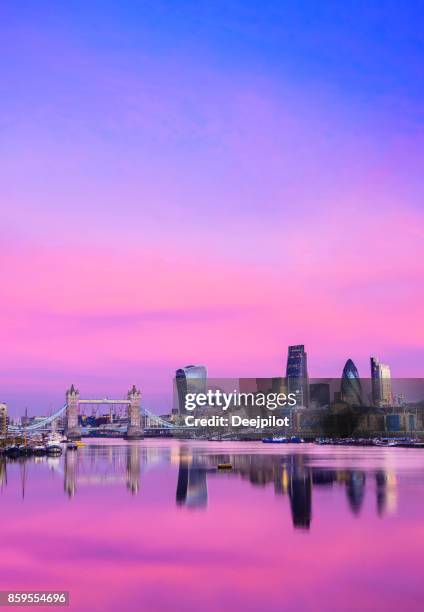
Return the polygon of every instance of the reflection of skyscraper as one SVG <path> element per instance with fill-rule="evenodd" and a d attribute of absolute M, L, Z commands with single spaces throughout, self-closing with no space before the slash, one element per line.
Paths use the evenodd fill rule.
<path fill-rule="evenodd" d="M 188 463 L 182 455 L 180 457 L 177 486 L 176 497 L 176 501 L 177 505 L 183 505 L 185 502 L 187 494 L 188 480 Z"/>
<path fill-rule="evenodd" d="M 348 359 L 343 370 L 341 384 L 341 397 L 346 402 L 353 405 L 362 405 L 362 393 L 361 384 L 358 371 L 354 363 L 351 359 Z"/>
<path fill-rule="evenodd" d="M 309 387 L 307 365 L 307 354 L 304 349 L 304 345 L 294 345 L 288 347 L 288 355 L 286 372 L 288 393 L 296 393 L 298 397 L 298 405 L 309 406 Z"/>
<path fill-rule="evenodd" d="M 206 367 L 190 365 L 176 371 L 175 383 L 176 385 L 176 405 L 173 410 L 173 413 L 184 414 L 185 400 L 187 393 L 204 393 L 206 390 L 206 384 L 207 372 Z"/>
<path fill-rule="evenodd" d="M 188 482 L 186 501 L 186 505 L 190 507 L 196 507 L 198 508 L 207 506 L 207 502 L 208 496 L 207 489 L 206 470 L 203 468 L 189 467 Z"/>
<path fill-rule="evenodd" d="M 376 483 L 377 507 L 377 511 L 380 516 L 385 512 L 387 496 L 386 498 L 386 473 L 382 470 L 378 470 L 375 475 Z"/>
<path fill-rule="evenodd" d="M 372 390 L 372 401 L 375 406 L 387 406 L 392 404 L 391 378 L 390 367 L 387 365 L 379 362 L 378 358 L 372 357 L 370 358 L 371 366 Z"/>
<path fill-rule="evenodd" d="M 365 491 L 365 473 L 361 471 L 354 470 L 348 473 L 348 477 L 346 482 L 347 490 L 346 488 L 349 504 L 354 514 L 358 514 L 362 505 L 364 497 Z"/>
<path fill-rule="evenodd" d="M 392 513 L 396 511 L 397 505 L 397 482 L 396 475 L 392 472 L 385 472 L 382 470 L 378 470 L 375 475 L 376 481 L 377 505 L 377 511 L 379 515 L 383 515 L 385 513 Z"/>
<path fill-rule="evenodd" d="M 4 457 L 0 457 L 0 489 L 3 489 L 3 486 L 7 484 L 7 474 L 6 461 Z"/>
<path fill-rule="evenodd" d="M 311 520 L 312 494 L 312 486 L 311 469 L 305 468 L 302 456 L 293 456 L 289 474 L 289 488 L 288 488 L 291 506 L 293 523 L 294 527 L 309 529 Z"/>
<path fill-rule="evenodd" d="M 206 469 L 202 467 L 193 467 L 190 458 L 183 453 L 180 457 L 179 469 L 176 496 L 177 505 L 184 505 L 189 507 L 198 508 L 206 507 L 208 498 L 206 474 Z"/>

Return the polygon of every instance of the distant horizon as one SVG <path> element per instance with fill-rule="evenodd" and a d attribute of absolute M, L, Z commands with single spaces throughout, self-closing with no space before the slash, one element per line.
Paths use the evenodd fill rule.
<path fill-rule="evenodd" d="M 36 414 L 45 414 L 55 411 L 65 404 L 65 392 L 73 385 L 80 391 L 82 398 L 103 398 L 112 397 L 116 399 L 124 398 L 127 392 L 134 385 L 142 391 L 142 404 L 157 414 L 171 412 L 173 399 L 173 384 L 175 373 L 178 368 L 177 367 L 167 381 L 169 389 L 155 387 L 149 386 L 143 389 L 143 384 L 133 380 L 122 386 L 115 380 L 113 385 L 107 387 L 108 379 L 104 378 L 105 386 L 100 383 L 101 379 L 97 376 L 95 382 L 83 377 L 86 383 L 82 384 L 75 380 L 65 384 L 61 398 L 58 392 L 48 395 L 41 390 L 35 397 L 37 405 L 40 409 L 33 411 L 30 401 L 26 402 L 20 391 L 15 395 L 11 392 L 9 401 L 4 397 L 0 395 L 0 403 L 7 403 L 10 416 L 21 416 L 27 408 L 30 416 Z M 196 362 L 191 362 L 195 365 L 204 365 L 207 370 L 207 377 L 209 381 L 226 380 L 286 378 L 285 363 L 282 372 L 271 375 L 263 374 L 259 375 L 249 374 L 236 376 L 232 375 L 217 376 L 212 375 L 207 365 Z M 350 358 L 348 357 L 341 366 L 339 374 L 329 375 L 316 375 L 308 369 L 308 377 L 312 380 L 332 380 L 341 378 L 344 366 Z M 424 376 L 410 375 L 400 376 L 393 373 L 390 362 L 386 364 L 390 366 L 392 380 L 423 380 Z M 360 373 L 360 368 L 358 368 L 360 380 L 366 380 L 371 378 L 370 372 L 363 377 Z M 368 359 L 368 371 L 370 368 L 369 358 L 376 355 L 371 355 Z M 305 349 L 309 360 L 309 355 L 305 344 Z M 353 358 L 352 360 L 357 367 L 357 363 Z M 185 367 L 189 363 L 178 366 Z M 44 412 L 40 411 L 44 404 Z"/>

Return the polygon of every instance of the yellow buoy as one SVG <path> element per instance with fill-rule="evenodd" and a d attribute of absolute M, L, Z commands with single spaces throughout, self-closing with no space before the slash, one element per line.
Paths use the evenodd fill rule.
<path fill-rule="evenodd" d="M 233 468 L 232 464 L 228 463 L 221 463 L 223 464 L 218 464 L 218 469 L 227 470 L 227 469 L 231 469 Z"/>

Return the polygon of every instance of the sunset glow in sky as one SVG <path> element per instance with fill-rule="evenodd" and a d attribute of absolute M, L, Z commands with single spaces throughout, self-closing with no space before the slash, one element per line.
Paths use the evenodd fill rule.
<path fill-rule="evenodd" d="M 179 1 L 103 2 L 5 2 L 0 9 L 1 62 L 0 216 L 0 397 L 16 415 L 27 405 L 33 414 L 59 407 L 71 382 L 78 386 L 82 395 L 122 396 L 133 383 L 141 387 L 147 407 L 166 412 L 175 369 L 189 363 L 204 363 L 212 377 L 275 376 L 283 373 L 288 343 L 305 343 L 312 376 L 339 376 L 348 356 L 356 362 L 361 376 L 369 376 L 368 359 L 372 353 L 391 365 L 393 376 L 424 376 L 424 182 L 422 3 L 365 2 Z"/>

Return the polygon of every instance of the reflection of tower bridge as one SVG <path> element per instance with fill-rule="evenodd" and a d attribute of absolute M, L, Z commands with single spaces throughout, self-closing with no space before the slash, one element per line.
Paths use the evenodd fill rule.
<path fill-rule="evenodd" d="M 130 444 L 126 447 L 125 464 L 125 470 L 123 464 L 113 462 L 114 455 L 107 458 L 110 460 L 103 464 L 100 457 L 94 456 L 88 457 L 82 458 L 80 454 L 75 452 L 66 452 L 64 462 L 64 489 L 71 498 L 75 495 L 77 488 L 77 484 L 85 486 L 111 485 L 118 484 L 125 480 L 128 490 L 133 494 L 138 493 L 140 485 L 141 462 L 142 448 L 136 444 Z M 116 452 L 116 447 L 112 450 Z"/>
<path fill-rule="evenodd" d="M 60 457 L 36 457 L 40 463 L 47 463 L 50 468 L 62 476 L 64 480 L 64 490 L 70 497 L 74 497 L 79 487 L 92 487 L 120 485 L 124 483 L 129 491 L 133 494 L 139 493 L 141 475 L 162 462 L 172 463 L 171 448 L 151 447 L 135 442 L 123 445 L 119 443 L 106 445 L 89 444 L 83 449 L 77 452 L 67 451 L 63 456 L 63 463 Z M 0 456 L 0 491 L 5 482 L 7 485 L 6 464 L 6 459 Z M 22 458 L 19 461 L 30 461 L 34 459 Z"/>
<path fill-rule="evenodd" d="M 159 433 L 165 431 L 177 429 L 173 424 L 152 413 L 141 406 L 141 393 L 134 385 L 128 392 L 126 398 L 120 399 L 103 398 L 99 399 L 82 399 L 78 390 L 73 385 L 66 393 L 66 401 L 65 405 L 52 414 L 29 425 L 9 426 L 9 432 L 30 434 L 45 431 L 51 428 L 53 423 L 64 422 L 63 428 L 69 439 L 77 439 L 81 437 L 82 430 L 78 420 L 83 409 L 90 406 L 96 410 L 101 406 L 107 406 L 111 410 L 115 408 L 121 411 L 126 410 L 127 424 L 111 423 L 106 427 L 89 427 L 90 432 L 102 431 L 117 435 L 121 434 L 125 437 L 131 439 L 143 438 L 145 428 Z"/>

